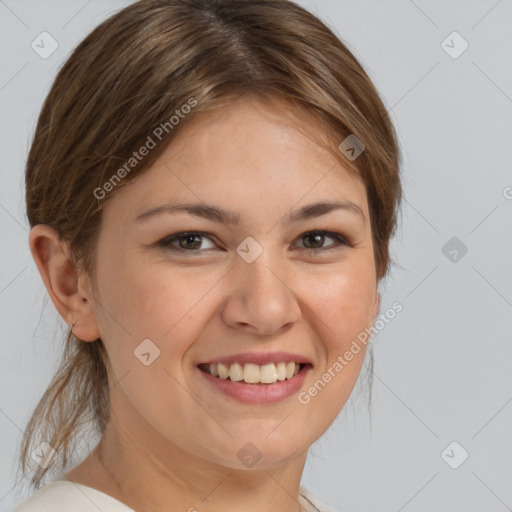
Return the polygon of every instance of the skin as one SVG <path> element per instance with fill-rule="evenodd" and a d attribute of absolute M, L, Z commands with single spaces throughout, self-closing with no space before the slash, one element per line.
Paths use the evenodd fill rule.
<path fill-rule="evenodd" d="M 297 496 L 309 446 L 324 433 L 342 409 L 355 384 L 364 359 L 365 347 L 305 406 L 294 396 L 273 404 L 245 405 L 211 388 L 195 367 L 199 362 L 244 351 L 288 351 L 306 356 L 313 365 L 301 390 L 306 390 L 343 354 L 364 328 L 372 325 L 380 308 L 368 205 L 364 184 L 342 166 L 321 143 L 329 143 L 323 126 L 306 114 L 288 111 L 284 105 L 271 109 L 254 99 L 243 99 L 197 117 L 184 127 L 152 167 L 105 203 L 97 250 L 97 281 L 76 273 L 68 261 L 69 249 L 49 226 L 37 225 L 30 231 L 30 248 L 54 305 L 79 338 L 86 342 L 101 337 L 107 351 L 112 416 L 98 447 L 66 476 L 69 480 L 99 489 L 138 511 L 186 511 L 193 507 L 202 512 L 226 510 L 283 512 L 302 510 Z M 144 222 L 134 221 L 138 214 L 166 202 L 205 202 L 240 214 L 239 225 L 228 225 L 182 213 L 157 215 Z M 309 204 L 332 200 L 351 201 L 362 213 L 342 208 L 314 218 L 293 223 L 287 221 L 287 214 Z M 174 234 L 192 230 L 205 231 L 209 236 L 181 242 L 182 254 L 158 245 L 158 241 Z M 263 253 L 250 264 L 240 257 L 235 249 L 249 235 L 263 248 Z M 147 367 L 132 352 L 147 337 L 160 349 L 160 355 Z M 249 469 L 235 455 L 249 441 L 262 453 L 259 462 Z M 351 243 L 345 246 L 329 236 L 315 240 L 306 234 L 315 229 L 336 232 Z"/>

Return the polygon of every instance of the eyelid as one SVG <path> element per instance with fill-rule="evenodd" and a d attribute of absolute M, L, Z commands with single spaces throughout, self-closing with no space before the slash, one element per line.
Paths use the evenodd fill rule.
<path fill-rule="evenodd" d="M 333 231 L 318 229 L 312 229 L 301 233 L 295 240 L 299 240 L 306 235 L 311 234 L 318 234 L 326 236 L 335 240 L 335 242 L 325 247 L 315 248 L 298 247 L 300 251 L 308 253 L 315 253 L 319 254 L 345 246 L 346 247 L 352 247 L 353 245 L 348 239 L 348 238 L 340 233 Z M 216 237 L 206 232 L 193 230 L 189 231 L 181 231 L 165 237 L 157 242 L 158 245 L 164 249 L 183 254 L 187 253 L 196 254 L 201 254 L 212 249 L 194 250 L 187 250 L 171 244 L 169 243 L 187 235 L 196 235 L 208 238 L 218 245 L 216 241 Z"/>

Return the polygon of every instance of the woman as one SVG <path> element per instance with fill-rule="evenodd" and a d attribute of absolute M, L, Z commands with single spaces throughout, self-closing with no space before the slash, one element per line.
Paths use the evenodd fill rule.
<path fill-rule="evenodd" d="M 30 420 L 22 448 L 22 469 L 36 489 L 50 469 L 56 470 L 56 481 L 41 488 L 15 511 L 122 511 L 199 510 L 288 511 L 331 510 L 299 483 L 310 446 L 325 432 L 345 404 L 357 380 L 368 346 L 360 341 L 379 313 L 378 284 L 389 268 L 388 244 L 395 227 L 400 194 L 399 152 L 394 131 L 378 93 L 354 56 L 319 19 L 287 0 L 139 0 L 102 23 L 76 49 L 60 71 L 42 109 L 26 167 L 26 194 L 32 254 L 54 305 L 70 328 L 61 366 Z M 68 470 L 73 444 L 91 421 L 101 439 L 84 461 Z"/>

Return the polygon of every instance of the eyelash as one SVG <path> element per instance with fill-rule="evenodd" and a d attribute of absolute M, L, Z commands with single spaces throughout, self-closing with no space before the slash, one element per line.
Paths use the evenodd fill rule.
<path fill-rule="evenodd" d="M 197 250 L 189 250 L 179 247 L 171 245 L 171 243 L 191 235 L 209 238 L 214 241 L 212 236 L 207 233 L 199 231 L 188 231 L 174 234 L 166 237 L 158 242 L 158 245 L 169 251 L 183 253 L 200 253 L 209 249 Z M 298 237 L 300 239 L 307 235 L 315 234 L 318 235 L 327 236 L 336 240 L 336 242 L 324 248 L 309 249 L 307 248 L 300 248 L 303 252 L 310 253 L 324 252 L 344 246 L 350 247 L 352 245 L 341 235 L 334 232 L 322 230 L 312 230 L 304 233 Z"/>

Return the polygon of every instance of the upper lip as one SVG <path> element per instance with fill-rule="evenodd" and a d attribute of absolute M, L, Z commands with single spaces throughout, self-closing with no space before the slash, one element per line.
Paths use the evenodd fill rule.
<path fill-rule="evenodd" d="M 260 352 L 245 352 L 203 361 L 199 364 L 216 364 L 220 363 L 225 365 L 229 365 L 233 363 L 238 363 L 243 364 L 250 363 L 260 365 L 283 362 L 293 362 L 303 364 L 311 364 L 308 358 L 298 354 L 279 351 L 281 352 L 268 352 L 264 353 Z"/>

